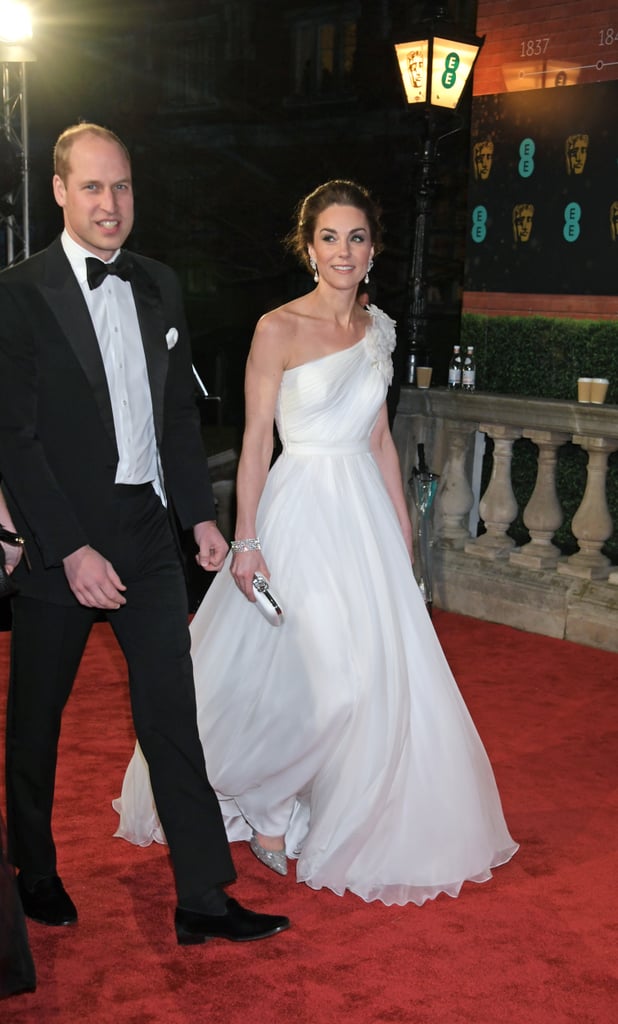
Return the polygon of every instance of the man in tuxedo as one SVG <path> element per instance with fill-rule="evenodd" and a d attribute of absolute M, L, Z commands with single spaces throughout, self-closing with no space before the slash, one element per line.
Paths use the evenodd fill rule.
<path fill-rule="evenodd" d="M 208 782 L 196 719 L 185 582 L 175 524 L 194 531 L 199 566 L 212 572 L 221 569 L 228 547 L 219 531 L 194 399 L 190 344 L 177 275 L 161 263 L 121 249 L 134 223 L 130 156 L 121 141 L 106 128 L 80 123 L 61 133 L 54 151 L 53 192 L 64 218 L 64 233 L 46 250 L 0 274 L 0 474 L 14 524 L 24 538 L 31 569 L 21 563 L 14 574 L 20 590 L 13 603 L 12 662 L 7 714 L 7 820 L 11 860 L 19 869 L 18 884 L 26 915 L 49 926 L 75 923 L 78 911 L 58 876 L 51 820 L 60 721 L 92 624 L 103 609 L 126 656 L 135 729 L 149 767 L 157 808 L 169 845 L 177 889 L 176 932 L 179 943 L 200 943 L 213 936 L 239 941 L 268 937 L 290 926 L 287 917 L 250 912 L 228 896 L 223 887 L 236 877 L 216 796 Z"/>

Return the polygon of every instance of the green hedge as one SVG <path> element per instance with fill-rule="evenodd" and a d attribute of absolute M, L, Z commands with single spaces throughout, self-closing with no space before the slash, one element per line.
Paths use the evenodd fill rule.
<path fill-rule="evenodd" d="M 618 322 L 533 317 L 490 317 L 473 314 L 463 314 L 461 324 L 461 346 L 474 345 L 477 364 L 477 388 L 498 393 L 569 400 L 577 398 L 577 377 L 582 376 L 607 377 L 610 382 L 606 402 L 618 403 Z"/>
<path fill-rule="evenodd" d="M 461 345 L 474 345 L 477 362 L 477 390 L 505 394 L 571 400 L 575 399 L 578 376 L 603 376 L 610 380 L 607 403 L 618 402 L 618 323 L 546 318 L 489 317 L 473 314 L 463 314 Z M 572 518 L 579 506 L 585 488 L 587 455 L 579 446 L 568 443 L 559 449 L 556 489 L 566 518 L 553 540 L 565 555 L 577 551 L 577 543 L 571 529 Z M 530 538 L 522 516 L 535 484 L 537 464 L 536 446 L 526 438 L 514 443 L 512 470 L 512 485 L 520 510 L 508 533 L 521 545 Z M 607 501 L 614 525 L 614 533 L 601 550 L 618 565 L 618 451 L 610 456 L 607 484 Z M 483 471 L 482 489 L 486 488 L 491 470 L 493 445 L 488 444 Z"/>

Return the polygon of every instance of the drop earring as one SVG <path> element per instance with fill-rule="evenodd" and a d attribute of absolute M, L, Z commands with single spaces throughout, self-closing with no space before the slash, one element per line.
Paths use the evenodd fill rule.
<path fill-rule="evenodd" d="M 369 274 L 373 267 L 374 263 L 373 259 L 371 258 L 370 257 L 365 277 L 364 278 L 364 282 L 365 284 L 369 284 Z"/>
<path fill-rule="evenodd" d="M 317 264 L 314 258 L 310 257 L 309 261 L 311 268 L 314 272 L 314 276 L 313 278 L 315 283 L 318 283 L 319 279 L 319 273 L 317 269 Z"/>

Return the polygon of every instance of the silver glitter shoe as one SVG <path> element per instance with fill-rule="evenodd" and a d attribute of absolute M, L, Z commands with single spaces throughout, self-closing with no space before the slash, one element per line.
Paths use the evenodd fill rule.
<path fill-rule="evenodd" d="M 273 851 L 266 850 L 259 842 L 254 830 L 249 843 L 250 848 L 256 857 L 266 866 L 277 873 L 283 876 L 287 875 L 288 867 L 285 849 Z"/>

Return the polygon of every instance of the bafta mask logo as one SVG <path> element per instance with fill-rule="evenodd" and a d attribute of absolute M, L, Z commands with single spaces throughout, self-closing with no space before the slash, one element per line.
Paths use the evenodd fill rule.
<path fill-rule="evenodd" d="M 534 208 L 533 204 L 525 203 L 514 205 L 512 213 L 513 235 L 515 243 L 526 243 L 529 241 L 532 231 L 534 212 Z"/>
<path fill-rule="evenodd" d="M 588 134 L 580 133 L 567 136 L 565 147 L 567 174 L 580 175 L 583 173 L 587 157 L 589 138 Z"/>
<path fill-rule="evenodd" d="M 609 211 L 610 231 L 611 237 L 613 242 L 618 241 L 618 200 L 611 203 Z"/>
<path fill-rule="evenodd" d="M 424 52 L 420 49 L 410 50 L 407 56 L 407 62 L 411 80 L 414 88 L 421 89 L 424 83 Z"/>
<path fill-rule="evenodd" d="M 487 180 L 490 176 L 492 165 L 494 149 L 494 142 L 490 139 L 485 139 L 474 144 L 473 149 L 473 157 L 474 175 L 476 180 Z"/>

